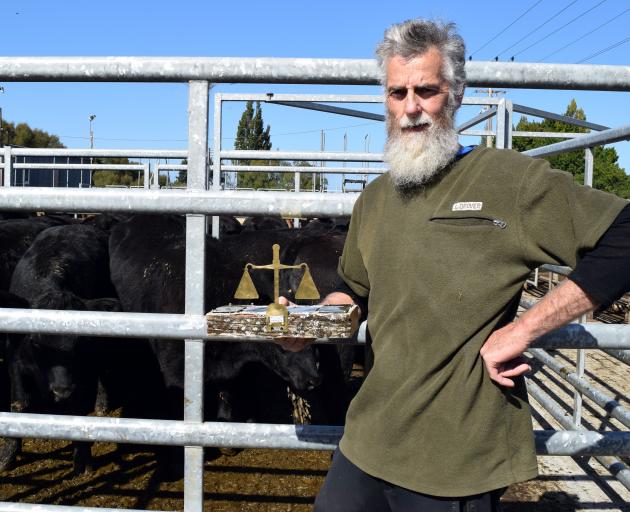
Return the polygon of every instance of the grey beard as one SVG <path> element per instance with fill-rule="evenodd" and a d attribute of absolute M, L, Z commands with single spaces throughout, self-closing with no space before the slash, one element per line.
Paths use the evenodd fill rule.
<path fill-rule="evenodd" d="M 454 159 L 460 147 L 457 133 L 452 126 L 444 126 L 437 122 L 433 122 L 425 131 L 418 133 L 402 133 L 397 126 L 388 126 L 388 136 L 384 150 L 384 159 L 389 165 L 389 174 L 395 187 L 402 191 L 428 184 Z"/>

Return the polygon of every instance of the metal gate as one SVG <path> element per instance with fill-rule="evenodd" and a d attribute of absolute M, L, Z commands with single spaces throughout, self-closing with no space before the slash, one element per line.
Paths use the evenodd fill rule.
<path fill-rule="evenodd" d="M 151 212 L 186 214 L 186 298 L 184 315 L 1 309 L 0 330 L 6 332 L 92 335 L 184 340 L 185 346 L 185 382 L 184 421 L 164 421 L 0 413 L 0 436 L 181 445 L 185 447 L 184 509 L 191 512 L 203 509 L 203 446 L 262 447 L 331 450 L 341 435 L 342 427 L 213 423 L 202 423 L 204 341 L 217 340 L 207 335 L 203 309 L 206 215 L 232 214 L 236 215 L 273 214 L 296 217 L 350 216 L 355 194 L 324 194 L 301 192 L 262 193 L 220 190 L 221 159 L 290 159 L 294 155 L 276 152 L 222 151 L 215 140 L 214 178 L 212 190 L 207 190 L 209 82 L 307 83 L 377 85 L 379 73 L 373 60 L 309 59 L 182 58 L 128 58 L 0 58 L 0 81 L 72 81 L 189 82 L 188 190 L 161 191 L 157 190 L 58 189 L 0 188 L 0 208 L 26 211 Z M 578 89 L 630 91 L 630 67 L 468 62 L 467 69 L 469 86 Z M 561 455 L 630 455 L 630 432 L 605 432 L 571 431 L 536 431 L 537 453 Z M 572 325 L 538 340 L 536 347 L 569 347 L 630 349 L 630 327 Z M 526 152 L 535 156 L 630 138 L 630 125 Z M 511 131 L 511 107 L 501 99 L 492 115 L 499 112 L 496 135 L 499 147 L 509 147 Z M 308 159 L 317 160 L 356 161 L 381 159 L 381 154 L 310 153 Z M 33 505 L 3 503 L 0 510 L 22 510 Z M 10 148 L 5 148 L 4 175 L 11 170 Z"/>

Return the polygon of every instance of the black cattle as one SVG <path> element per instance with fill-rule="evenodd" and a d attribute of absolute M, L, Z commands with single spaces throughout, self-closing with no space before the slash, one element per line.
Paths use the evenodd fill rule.
<path fill-rule="evenodd" d="M 345 240 L 345 233 L 334 231 L 284 229 L 278 230 L 243 232 L 237 237 L 225 237 L 223 241 L 242 270 L 247 262 L 262 266 L 271 263 L 273 243 L 280 244 L 280 263 L 291 265 L 307 263 L 313 278 L 322 298 L 338 287 L 341 282 L 336 270 Z M 348 401 L 345 391 L 345 375 L 349 378 L 354 357 L 354 347 L 317 346 L 322 384 L 313 390 L 299 394 L 310 403 L 313 423 L 343 424 Z M 235 401 L 240 405 L 245 402 L 251 403 L 246 409 L 256 410 L 256 402 L 264 402 L 261 396 L 274 394 L 272 380 L 267 378 L 267 389 L 262 390 L 260 386 L 251 384 L 260 380 L 255 371 L 249 371 L 250 383 L 238 387 L 233 393 L 239 397 Z M 267 304 L 273 301 L 273 272 L 269 270 L 251 270 L 250 275 L 260 297 L 255 303 Z M 304 274 L 303 269 L 281 270 L 280 285 L 280 294 L 296 302 L 295 295 Z M 281 416 L 291 416 L 286 411 L 279 413 L 275 410 L 268 421 L 273 422 Z M 282 382 L 275 382 L 276 394 L 281 394 Z M 307 302 L 317 303 L 318 299 Z M 238 283 L 233 284 L 234 291 Z M 236 302 L 251 302 L 244 300 Z"/>
<path fill-rule="evenodd" d="M 21 218 L 0 221 L 0 290 L 8 291 L 12 275 L 16 265 L 38 234 L 42 231 L 50 227 L 66 223 L 68 219 L 58 216 L 39 216 L 41 217 Z"/>
<path fill-rule="evenodd" d="M 293 263 L 284 258 L 283 251 L 291 244 L 303 235 L 299 229 L 283 229 L 252 231 L 244 231 L 236 236 L 222 238 L 222 243 L 229 253 L 231 259 L 240 272 L 237 276 L 239 280 L 247 263 L 258 265 L 266 265 L 272 262 L 273 255 L 272 246 L 278 244 L 281 250 L 281 263 Z M 239 301 L 232 298 L 230 300 L 236 303 L 251 303 L 268 304 L 274 300 L 273 283 L 273 272 L 268 270 L 251 270 L 250 275 L 260 297 L 258 300 L 251 301 L 247 300 Z M 238 279 L 228 285 L 228 291 L 233 295 L 238 285 Z M 287 290 L 281 287 L 280 294 L 286 294 Z M 283 270 L 282 275 L 283 281 L 285 275 Z"/>
<path fill-rule="evenodd" d="M 308 231 L 286 246 L 283 257 L 294 265 L 306 263 L 312 278 L 322 298 L 337 289 L 343 282 L 337 272 L 338 261 L 341 256 L 346 237 L 345 233 L 334 230 L 323 232 L 316 230 Z M 325 377 L 321 388 L 308 397 L 314 418 L 327 418 L 333 423 L 343 422 L 349 401 L 346 391 L 346 382 L 350 377 L 355 356 L 355 347 L 346 345 L 323 345 L 320 349 L 321 364 L 320 368 Z M 283 287 L 288 291 L 287 299 L 295 301 L 294 296 L 304 275 L 304 270 L 286 271 Z M 317 299 L 312 301 L 296 301 L 318 303 Z"/>
<path fill-rule="evenodd" d="M 243 227 L 239 221 L 234 216 L 228 215 L 221 215 L 219 218 L 219 231 L 221 238 L 225 235 L 234 235 L 238 234 L 242 231 Z"/>
<path fill-rule="evenodd" d="M 294 265 L 307 264 L 311 275 L 317 287 L 322 298 L 338 288 L 343 282 L 337 272 L 338 261 L 341 256 L 346 237 L 344 233 L 334 231 L 322 232 L 316 230 L 312 232 L 303 232 L 301 236 L 297 237 L 284 248 L 283 257 Z M 285 285 L 289 294 L 286 298 L 293 299 L 304 273 L 301 269 L 285 273 L 287 277 Z"/>
<path fill-rule="evenodd" d="M 326 232 L 334 230 L 345 233 L 347 232 L 349 224 L 349 217 L 333 217 L 331 218 L 316 218 L 310 219 L 302 224 L 301 227 L 304 230 L 322 232 Z"/>
<path fill-rule="evenodd" d="M 243 224 L 243 231 L 273 230 L 278 229 L 287 229 L 287 223 L 279 216 L 254 216 L 246 218 Z"/>
<path fill-rule="evenodd" d="M 185 243 L 183 225 L 180 219 L 168 216 L 136 216 L 128 221 L 121 223 L 113 229 L 110 240 L 110 262 L 112 278 L 125 311 L 164 313 L 184 313 L 184 275 Z M 298 391 L 307 390 L 319 383 L 316 352 L 313 348 L 298 354 L 286 352 L 276 345 L 252 343 L 214 343 L 206 345 L 206 377 L 210 392 L 206 393 L 209 400 L 221 393 L 247 364 L 261 364 L 273 371 Z M 243 269 L 220 242 L 208 237 L 206 245 L 206 283 L 205 311 L 229 303 Z M 152 345 L 160 365 L 169 394 L 170 417 L 181 418 L 183 398 L 183 376 L 184 358 L 183 343 L 178 341 L 153 341 Z M 217 404 L 208 402 L 208 419 L 215 419 Z"/>
<path fill-rule="evenodd" d="M 6 333 L 0 333 L 0 411 L 9 411 L 10 400 L 9 391 L 9 380 L 6 362 L 6 346 L 10 335 Z M 28 302 L 8 292 L 0 290 L 0 308 L 9 308 L 28 309 L 30 306 Z"/>
<path fill-rule="evenodd" d="M 62 310 L 93 310 L 120 311 L 117 299 L 113 299 L 114 291 L 109 277 L 107 241 L 108 234 L 94 226 L 77 224 L 52 227 L 39 234 L 16 266 L 11 282 L 10 291 L 28 302 L 32 308 Z M 23 336 L 9 336 L 6 356 L 10 379 L 11 410 L 15 412 L 36 412 L 85 415 L 94 409 L 98 377 L 104 360 L 102 349 L 107 342 L 86 337 L 31 334 Z M 73 443 L 74 471 L 79 474 L 90 468 L 90 449 L 87 443 Z M 19 448 L 19 440 L 6 440 L 0 456 L 0 469 L 11 465 Z"/>

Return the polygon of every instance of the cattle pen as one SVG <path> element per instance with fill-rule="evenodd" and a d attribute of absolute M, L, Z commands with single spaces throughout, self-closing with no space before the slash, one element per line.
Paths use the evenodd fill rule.
<path fill-rule="evenodd" d="M 13 158 L 18 153 L 94 156 L 114 156 L 105 150 L 19 150 L 8 147 L 3 149 L 3 186 L 0 190 L 0 210 L 86 212 L 145 212 L 186 214 L 186 248 L 185 315 L 8 309 L 0 309 L 0 331 L 18 333 L 79 334 L 106 337 L 126 337 L 182 340 L 185 345 L 184 421 L 176 421 L 43 415 L 0 412 L 0 436 L 185 446 L 184 509 L 190 512 L 204 510 L 203 477 L 204 447 L 271 448 L 321 450 L 333 450 L 343 431 L 341 426 L 279 425 L 203 422 L 204 343 L 220 341 L 230 343 L 230 339 L 208 336 L 203 307 L 206 218 L 213 215 L 212 232 L 218 233 L 218 215 L 279 214 L 288 217 L 350 216 L 356 195 L 339 193 L 222 191 L 221 173 L 239 170 L 223 166 L 223 160 L 254 159 L 353 162 L 382 161 L 382 155 L 374 153 L 227 151 L 220 147 L 220 101 L 233 99 L 216 95 L 212 179 L 209 187 L 208 120 L 210 84 L 223 82 L 285 84 L 376 85 L 379 74 L 374 60 L 313 59 L 173 58 L 117 57 L 113 58 L 34 58 L 4 57 L 0 59 L 0 81 L 83 82 L 188 82 L 188 150 L 178 155 L 187 158 L 187 189 L 166 191 L 149 187 L 137 190 L 33 188 L 12 187 Z M 617 457 L 630 457 L 630 410 L 584 383 L 580 375 L 556 368 L 582 394 L 592 397 L 627 430 L 602 432 L 580 428 L 580 398 L 576 398 L 576 413 L 562 431 L 540 430 L 535 431 L 537 454 L 542 455 L 599 457 L 606 462 L 617 479 L 630 490 L 630 469 Z M 466 62 L 468 86 L 615 91 L 630 92 L 630 67 L 613 66 Z M 543 349 L 567 348 L 612 350 L 626 358 L 630 347 L 630 327 L 581 323 L 562 328 L 536 341 L 534 355 L 552 365 Z M 579 149 L 585 151 L 585 181 L 592 180 L 592 146 L 630 139 L 630 125 L 612 128 L 592 124 L 587 127 L 596 133 L 576 134 L 569 140 L 526 152 L 532 156 L 546 156 Z M 511 148 L 513 112 L 527 112 L 545 117 L 552 114 L 513 104 L 505 99 L 484 100 L 488 110 L 457 128 L 461 133 L 495 115 L 497 130 L 468 133 L 495 137 L 497 148 Z M 266 97 L 270 101 L 295 101 L 317 106 L 322 102 L 345 101 L 334 97 Z M 0 503 L 0 510 L 28 510 L 33 506 L 22 503 Z M 534 389 L 535 400 L 546 401 L 545 394 Z M 41 510 L 66 508 L 53 505 L 39 505 Z M 121 149 L 121 155 L 132 156 L 142 153 Z M 548 409 L 557 412 L 557 407 L 549 402 Z M 363 342 L 364 334 L 359 333 L 358 342 Z"/>

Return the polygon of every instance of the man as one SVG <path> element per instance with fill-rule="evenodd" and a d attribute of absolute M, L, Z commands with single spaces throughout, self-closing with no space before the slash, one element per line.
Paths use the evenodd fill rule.
<path fill-rule="evenodd" d="M 315 511 L 495 511 L 500 495 L 509 484 L 536 477 L 537 467 L 527 395 L 522 375 L 531 369 L 521 355 L 534 339 L 611 299 L 609 294 L 623 292 L 624 288 L 601 292 L 596 281 L 615 282 L 614 276 L 602 275 L 597 255 L 610 250 L 609 243 L 592 250 L 627 203 L 614 196 L 574 184 L 571 175 L 551 170 L 546 161 L 531 159 L 514 152 L 478 147 L 471 151 L 460 147 L 453 123 L 465 89 L 464 43 L 452 26 L 415 19 L 390 27 L 376 51 L 384 76 L 388 135 L 384 156 L 391 170 L 371 183 L 356 202 L 338 271 L 348 287 L 328 296 L 323 303 L 357 302 L 367 315 L 374 356 L 373 366 L 348 411 L 345 432 L 315 506 Z M 574 266 L 585 253 L 591 257 L 586 265 L 514 322 L 523 284 L 532 269 L 546 262 Z M 627 213 L 607 233 L 607 240 L 618 241 L 620 229 L 627 234 Z"/>

